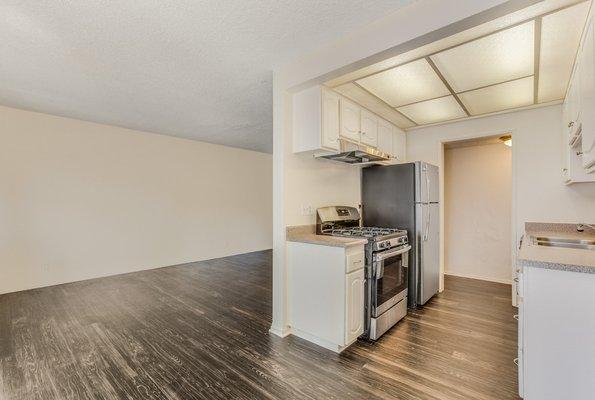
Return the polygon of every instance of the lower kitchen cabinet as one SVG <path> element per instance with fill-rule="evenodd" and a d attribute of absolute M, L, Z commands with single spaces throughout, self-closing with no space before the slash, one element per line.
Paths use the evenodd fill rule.
<path fill-rule="evenodd" d="M 525 266 L 519 280 L 519 310 L 518 357 L 517 362 L 519 370 L 519 394 L 526 400 L 558 400 L 563 399 L 584 400 L 593 399 L 595 391 L 595 274 L 557 270 Z"/>
<path fill-rule="evenodd" d="M 351 343 L 357 339 L 364 331 L 364 284 L 365 276 L 363 268 L 347 274 L 346 281 L 346 334 L 345 343 Z"/>
<path fill-rule="evenodd" d="M 297 242 L 287 242 L 288 284 L 288 308 L 290 330 L 292 334 L 338 353 L 342 351 L 355 341 L 364 332 L 364 291 L 365 281 L 364 266 L 365 262 L 363 244 L 346 247 L 339 247 Z"/>

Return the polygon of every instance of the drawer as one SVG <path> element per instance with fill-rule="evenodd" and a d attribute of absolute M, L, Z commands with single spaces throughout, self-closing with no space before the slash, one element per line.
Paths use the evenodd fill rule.
<path fill-rule="evenodd" d="M 354 252 L 356 253 L 348 254 L 346 256 L 346 273 L 351 273 L 349 272 L 355 271 L 364 267 L 365 259 L 364 252 Z"/>

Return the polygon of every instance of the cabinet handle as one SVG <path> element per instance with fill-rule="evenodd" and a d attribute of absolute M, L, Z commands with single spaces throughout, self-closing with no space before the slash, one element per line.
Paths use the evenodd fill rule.
<path fill-rule="evenodd" d="M 517 366 L 519 365 L 519 358 L 514 358 L 516 359 L 513 359 L 514 364 Z"/>
<path fill-rule="evenodd" d="M 516 314 L 512 316 L 514 317 L 513 318 L 517 321 L 519 321 L 519 316 L 520 315 Z"/>

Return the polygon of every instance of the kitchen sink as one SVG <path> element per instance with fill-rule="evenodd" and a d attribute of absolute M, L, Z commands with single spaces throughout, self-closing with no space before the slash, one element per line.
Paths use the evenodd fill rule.
<path fill-rule="evenodd" d="M 564 238 L 542 237 L 533 237 L 533 243 L 540 246 L 553 247 L 559 247 L 575 249 L 595 250 L 595 240 L 591 239 L 576 239 Z"/>

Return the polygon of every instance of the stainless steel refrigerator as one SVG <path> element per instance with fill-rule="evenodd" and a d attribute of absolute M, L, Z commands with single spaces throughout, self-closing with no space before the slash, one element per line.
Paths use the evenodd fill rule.
<path fill-rule="evenodd" d="M 440 239 L 439 191 L 439 170 L 437 166 L 422 162 L 415 162 L 388 166 L 373 166 L 362 169 L 362 222 L 364 226 L 393 227 L 407 230 L 412 249 L 409 257 L 408 280 L 408 306 L 413 307 L 424 304 L 439 291 L 440 267 L 439 251 Z"/>

